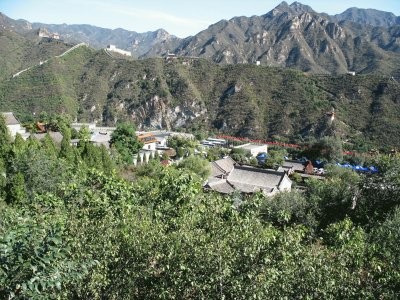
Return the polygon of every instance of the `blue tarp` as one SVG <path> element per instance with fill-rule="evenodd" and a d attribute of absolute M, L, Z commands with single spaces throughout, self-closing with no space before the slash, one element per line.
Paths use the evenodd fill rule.
<path fill-rule="evenodd" d="M 378 169 L 376 167 L 372 166 L 368 168 L 369 167 L 365 167 L 358 165 L 354 165 L 354 166 L 347 163 L 342 165 L 343 164 L 337 163 L 336 162 L 336 166 L 338 166 L 344 168 L 350 168 L 357 171 L 361 171 L 374 173 L 378 173 Z"/>
<path fill-rule="evenodd" d="M 257 159 L 263 159 L 267 158 L 268 155 L 265 153 L 261 153 L 257 155 Z"/>

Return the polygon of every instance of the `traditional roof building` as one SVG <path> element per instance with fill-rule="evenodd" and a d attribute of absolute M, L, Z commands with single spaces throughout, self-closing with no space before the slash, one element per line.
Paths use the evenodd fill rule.
<path fill-rule="evenodd" d="M 303 162 L 294 160 L 285 160 L 285 161 L 280 169 L 280 170 L 285 171 L 290 175 L 291 174 L 295 172 L 299 173 L 303 173 L 305 167 Z"/>
<path fill-rule="evenodd" d="M 63 137 L 63 135 L 59 132 L 50 132 L 50 131 L 46 133 L 42 133 L 32 134 L 37 140 L 41 141 L 45 138 L 46 134 L 49 134 L 50 138 L 57 144 L 61 144 Z"/>
<path fill-rule="evenodd" d="M 276 193 L 283 191 L 290 191 L 292 183 L 285 171 L 280 171 L 261 169 L 248 166 L 239 166 L 232 158 L 228 157 L 217 161 L 211 162 L 211 174 L 205 187 L 206 188 L 225 194 L 230 194 L 236 190 L 245 193 L 254 193 L 260 191 L 268 195 L 273 195 Z"/>

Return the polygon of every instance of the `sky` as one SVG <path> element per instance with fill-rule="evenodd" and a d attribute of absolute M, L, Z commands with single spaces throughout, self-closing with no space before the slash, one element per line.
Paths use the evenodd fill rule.
<path fill-rule="evenodd" d="M 102 0 L 0 0 L 0 11 L 13 19 L 24 19 L 30 22 L 38 22 L 56 24 L 66 23 L 71 24 L 88 24 L 111 29 L 120 28 L 140 32 L 152 31 L 162 28 L 175 35 L 182 38 L 197 33 L 222 19 L 229 19 L 236 16 L 242 16 L 263 15 L 278 5 L 282 1 L 252 0 L 116 0 L 108 1 Z M 300 3 L 311 6 L 316 12 L 325 12 L 329 14 L 335 14 L 340 13 L 350 7 L 369 8 L 392 12 L 400 16 L 400 0 L 304 0 Z M 288 0 L 289 4 L 294 1 Z"/>

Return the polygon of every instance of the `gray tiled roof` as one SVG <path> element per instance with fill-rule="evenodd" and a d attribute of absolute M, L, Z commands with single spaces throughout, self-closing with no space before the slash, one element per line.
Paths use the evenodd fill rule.
<path fill-rule="evenodd" d="M 211 189 L 220 193 L 227 194 L 233 193 L 235 189 L 225 180 L 227 179 L 219 179 L 221 180 L 213 181 L 212 180 L 208 182 L 208 185 Z"/>
<path fill-rule="evenodd" d="M 0 114 L 4 115 L 3 116 L 5 120 L 6 125 L 18 125 L 19 123 L 19 122 L 16 118 L 12 112 L 5 112 Z"/>
<path fill-rule="evenodd" d="M 278 187 L 281 181 L 284 177 L 286 173 L 272 170 L 266 170 L 253 168 L 249 167 L 237 166 L 229 175 L 227 179 L 231 184 L 238 187 L 238 190 L 241 185 L 244 189 L 248 189 L 247 185 L 254 186 L 257 190 L 262 189 L 272 190 L 274 187 Z"/>
<path fill-rule="evenodd" d="M 213 177 L 219 176 L 224 174 L 228 174 L 233 170 L 236 163 L 232 158 L 228 157 L 221 159 L 210 163 L 212 172 L 211 171 Z"/>
<path fill-rule="evenodd" d="M 290 160 L 286 160 L 283 165 L 284 168 L 293 168 L 294 171 L 304 171 L 305 166 L 304 165 L 302 162 Z"/>
<path fill-rule="evenodd" d="M 54 142 L 60 144 L 63 138 L 63 135 L 59 132 L 48 132 L 48 133 Z M 36 134 L 33 134 L 34 137 L 40 141 L 44 139 L 47 133 L 40 133 Z"/>

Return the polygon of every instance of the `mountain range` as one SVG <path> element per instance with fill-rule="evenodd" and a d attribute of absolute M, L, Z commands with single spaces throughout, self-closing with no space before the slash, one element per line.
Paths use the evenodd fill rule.
<path fill-rule="evenodd" d="M 374 73 L 397 74 L 400 67 L 400 18 L 391 13 L 370 9 L 351 8 L 340 14 L 331 16 L 324 13 L 317 13 L 310 7 L 297 2 L 290 4 L 283 2 L 265 15 L 248 17 L 235 17 L 229 20 L 222 20 L 210 26 L 196 35 L 181 39 L 171 35 L 162 29 L 152 32 L 139 33 L 122 29 L 107 29 L 89 25 L 55 25 L 39 23 L 30 23 L 24 20 L 13 20 L 0 14 L 0 27 L 11 26 L 13 30 L 23 35 L 40 28 L 59 33 L 64 41 L 73 43 L 86 42 L 96 49 L 104 48 L 108 44 L 114 44 L 119 48 L 131 51 L 135 57 L 144 58 L 162 56 L 169 52 L 182 56 L 192 56 L 206 58 L 221 64 L 255 63 L 259 60 L 262 65 L 296 68 L 306 72 L 319 73 L 340 74 L 352 71 L 359 73 Z"/>

